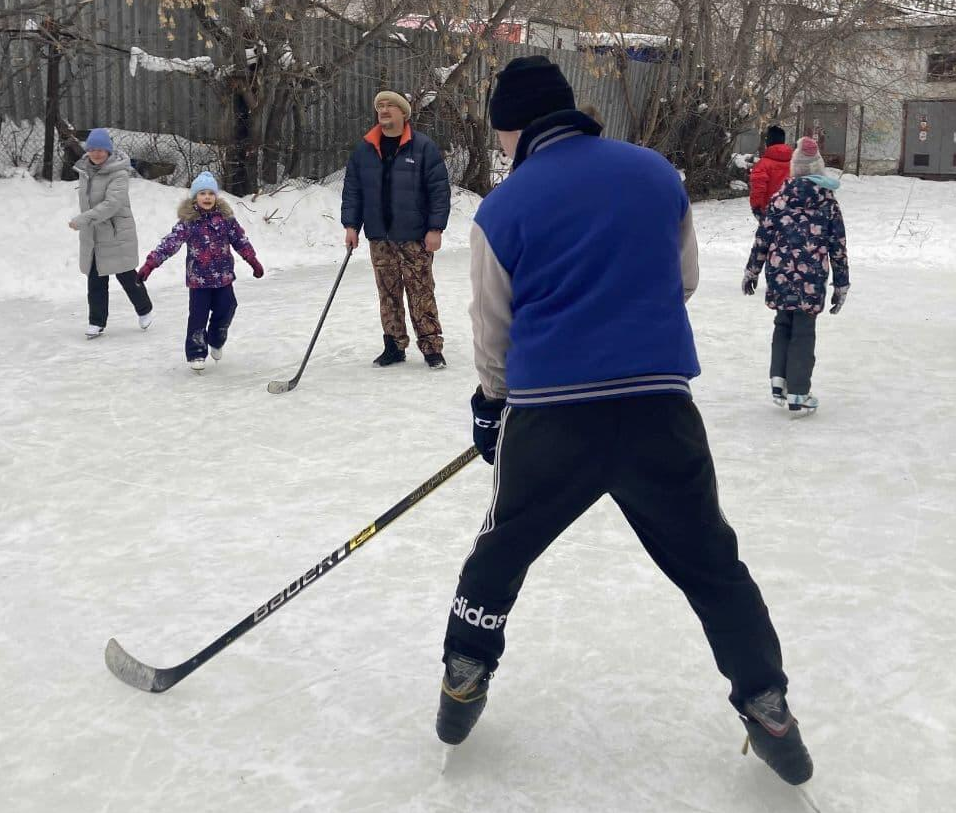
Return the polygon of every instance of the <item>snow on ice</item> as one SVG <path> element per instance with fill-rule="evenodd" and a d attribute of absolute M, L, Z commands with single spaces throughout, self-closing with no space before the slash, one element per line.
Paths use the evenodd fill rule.
<path fill-rule="evenodd" d="M 492 470 L 478 460 L 390 526 L 291 603 L 163 696 L 135 692 L 105 670 L 102 651 L 111 635 L 148 663 L 168 667 L 192 655 L 340 545 L 470 444 L 471 351 L 467 235 L 477 199 L 461 192 L 435 270 L 449 368 L 430 373 L 413 347 L 400 369 L 371 367 L 382 345 L 376 294 L 364 240 L 345 275 L 303 379 L 292 394 L 270 396 L 266 383 L 295 373 L 343 255 L 338 193 L 324 186 L 231 201 L 267 270 L 260 281 L 237 259 L 239 307 L 222 360 L 197 377 L 185 364 L 182 348 L 186 314 L 182 251 L 148 281 L 157 319 L 145 333 L 115 281 L 105 336 L 86 342 L 85 281 L 76 269 L 75 183 L 43 183 L 9 172 L 0 184 L 6 211 L 0 225 L 0 565 L 4 622 L 0 627 L 0 795 L 15 813 L 74 811 L 653 811 L 657 813 L 798 813 L 805 803 L 754 757 L 739 754 L 743 735 L 697 622 L 681 596 L 651 563 L 611 502 L 602 501 L 564 533 L 533 568 L 509 623 L 509 643 L 481 722 L 440 775 L 441 748 L 434 734 L 443 628 L 460 566 L 488 506 Z M 844 176 L 838 196 L 846 217 L 853 288 L 841 314 L 821 316 L 814 387 L 822 405 L 814 417 L 795 422 L 770 404 L 767 377 L 772 314 L 738 287 L 755 226 L 745 199 L 695 205 L 703 278 L 689 308 L 704 371 L 694 384 L 720 476 L 722 503 L 778 626 L 791 683 L 789 696 L 816 764 L 814 795 L 827 813 L 944 813 L 956 795 L 955 600 L 956 441 L 950 427 L 956 407 L 956 186 L 909 179 Z M 130 189 L 142 257 L 171 226 L 183 191 L 134 178 Z"/>

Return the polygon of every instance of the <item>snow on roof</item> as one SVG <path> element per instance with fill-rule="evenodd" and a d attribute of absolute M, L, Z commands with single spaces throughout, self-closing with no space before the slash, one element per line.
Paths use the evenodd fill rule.
<path fill-rule="evenodd" d="M 600 46 L 646 47 L 666 47 L 679 44 L 679 40 L 672 40 L 667 36 L 636 32 L 579 32 L 578 41 L 579 45 Z"/>
<path fill-rule="evenodd" d="M 437 30 L 432 15 L 418 14 L 408 14 L 394 21 L 393 25 L 397 27 L 433 31 Z M 475 16 L 468 18 L 443 18 L 444 27 L 449 31 L 459 33 L 473 33 L 476 27 L 484 25 L 488 22 L 479 16 Z M 499 30 L 525 27 L 528 20 L 517 18 L 500 21 Z"/>

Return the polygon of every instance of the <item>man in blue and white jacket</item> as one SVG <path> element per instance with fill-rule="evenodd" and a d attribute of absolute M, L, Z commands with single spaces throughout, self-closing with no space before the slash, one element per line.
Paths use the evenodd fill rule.
<path fill-rule="evenodd" d="M 446 632 L 443 682 L 436 730 L 441 740 L 454 745 L 465 739 L 485 706 L 488 681 L 504 649 L 504 628 L 530 565 L 558 535 L 605 493 L 615 500 L 655 562 L 684 593 L 702 623 L 718 667 L 731 683 L 731 697 L 757 753 L 790 783 L 808 780 L 813 767 L 784 698 L 787 684 L 778 640 L 758 588 L 738 556 L 736 536 L 719 509 L 714 469 L 703 424 L 691 397 L 690 382 L 700 371 L 685 303 L 698 283 L 697 248 L 689 202 L 677 172 L 658 152 L 598 136 L 601 126 L 575 108 L 573 92 L 558 67 L 542 56 L 515 59 L 500 73 L 490 106 L 491 122 L 506 153 L 513 156 L 513 173 L 480 205 L 472 232 L 473 330 L 479 387 L 472 399 L 475 443 L 486 461 L 495 465 L 493 502 L 462 569 Z"/>

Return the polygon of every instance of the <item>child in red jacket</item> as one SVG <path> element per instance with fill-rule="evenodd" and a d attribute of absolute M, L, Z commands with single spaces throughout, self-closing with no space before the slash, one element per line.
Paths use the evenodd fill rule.
<path fill-rule="evenodd" d="M 785 143 L 785 131 L 781 128 L 773 124 L 768 128 L 766 138 L 767 150 L 750 172 L 750 203 L 753 215 L 759 220 L 765 213 L 771 197 L 779 190 L 783 183 L 790 175 L 790 165 L 793 149 Z"/>

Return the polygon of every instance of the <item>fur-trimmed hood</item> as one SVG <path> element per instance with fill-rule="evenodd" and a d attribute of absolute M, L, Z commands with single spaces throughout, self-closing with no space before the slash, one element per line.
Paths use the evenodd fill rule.
<path fill-rule="evenodd" d="M 183 200 L 180 204 L 177 211 L 177 217 L 184 222 L 191 223 L 197 221 L 203 213 L 196 205 L 195 200 L 191 197 Z M 225 218 L 231 218 L 235 216 L 230 205 L 221 196 L 217 196 L 216 202 L 213 208 L 210 212 L 218 212 Z"/>
<path fill-rule="evenodd" d="M 172 256 L 185 244 L 188 248 L 186 259 L 186 283 L 189 288 L 219 288 L 233 283 L 235 279 L 233 249 L 251 265 L 256 259 L 254 250 L 242 227 L 233 215 L 232 207 L 223 198 L 217 198 L 215 207 L 208 212 L 200 212 L 195 205 L 194 199 L 190 197 L 180 203 L 177 212 L 179 219 L 170 232 L 148 256 L 147 260 L 156 268 Z"/>

